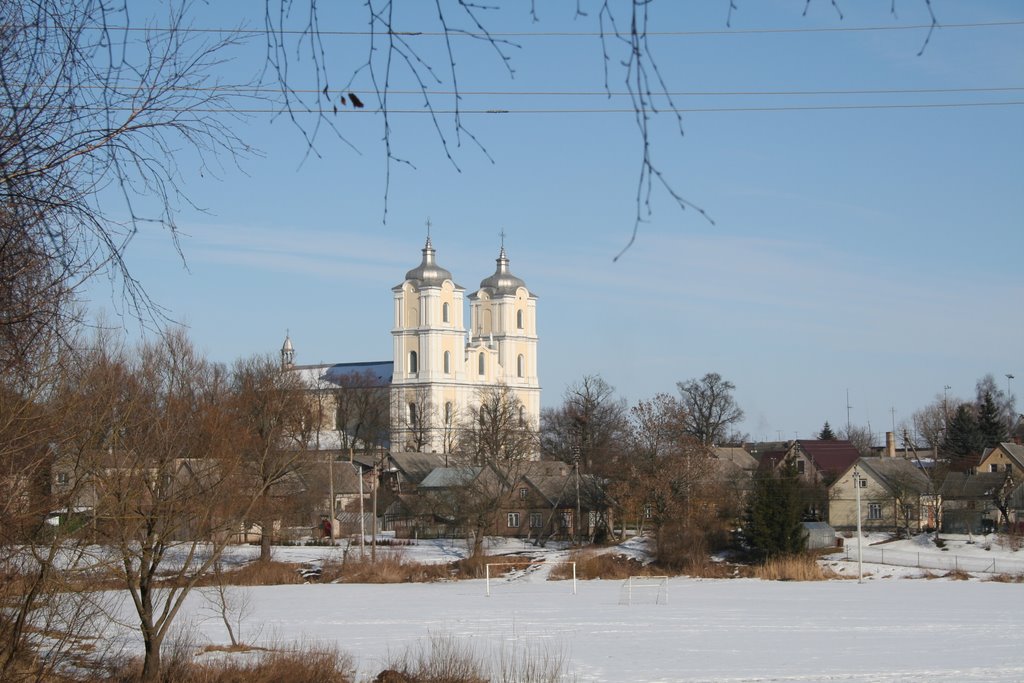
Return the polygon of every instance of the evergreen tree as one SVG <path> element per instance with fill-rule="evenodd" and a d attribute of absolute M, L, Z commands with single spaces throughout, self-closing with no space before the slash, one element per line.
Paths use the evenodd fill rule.
<path fill-rule="evenodd" d="M 835 440 L 838 438 L 830 426 L 829 422 L 826 420 L 823 427 L 817 436 L 818 440 Z"/>
<path fill-rule="evenodd" d="M 985 437 L 982 432 L 972 406 L 965 403 L 958 406 L 948 424 L 942 450 L 943 455 L 956 469 L 963 470 L 968 469 L 976 463 L 978 457 L 985 447 Z"/>
<path fill-rule="evenodd" d="M 983 443 L 985 447 L 992 447 L 1007 440 L 1007 427 L 1000 410 L 997 406 L 991 393 L 986 391 L 977 406 L 977 424 Z"/>
<path fill-rule="evenodd" d="M 743 539 L 755 557 L 764 560 L 772 557 L 795 554 L 805 550 L 805 534 L 801 521 L 804 505 L 799 477 L 794 463 L 786 463 L 780 472 L 759 473 L 755 478 L 742 535 Z"/>

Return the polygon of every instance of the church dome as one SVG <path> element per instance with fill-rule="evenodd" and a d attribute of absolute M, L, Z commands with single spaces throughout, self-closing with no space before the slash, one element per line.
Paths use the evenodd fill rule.
<path fill-rule="evenodd" d="M 491 290 L 492 294 L 500 295 L 507 294 L 514 294 L 519 287 L 526 287 L 525 282 L 511 273 L 509 269 L 509 261 L 504 248 L 502 245 L 499 256 L 496 260 L 497 266 L 495 273 L 482 281 L 480 285 L 480 289 L 487 289 Z"/>
<path fill-rule="evenodd" d="M 439 286 L 446 280 L 452 280 L 452 276 L 450 272 L 437 264 L 435 260 L 435 250 L 433 249 L 429 236 L 422 251 L 422 261 L 419 266 L 407 272 L 405 278 L 407 280 L 417 281 L 420 286 Z"/>

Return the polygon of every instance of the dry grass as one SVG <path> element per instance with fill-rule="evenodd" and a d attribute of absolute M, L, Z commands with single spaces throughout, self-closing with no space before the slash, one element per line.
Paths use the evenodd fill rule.
<path fill-rule="evenodd" d="M 188 652 L 182 652 L 175 649 L 164 655 L 162 683 L 277 683 L 285 680 L 291 683 L 352 683 L 354 679 L 354 666 L 351 657 L 342 653 L 335 647 L 316 645 L 284 649 L 265 650 L 257 657 L 238 659 L 227 657 L 205 662 L 196 662 Z M 118 683 L 128 683 L 138 680 L 141 672 L 141 661 L 131 660 L 108 672 L 106 679 Z"/>
<path fill-rule="evenodd" d="M 531 559 L 506 556 L 479 555 L 460 560 L 451 564 L 455 578 L 464 579 L 484 578 L 487 573 L 486 564 L 501 564 L 490 569 L 491 577 L 503 576 L 513 571 L 521 571 L 527 569 L 532 563 Z"/>
<path fill-rule="evenodd" d="M 829 569 L 822 568 L 813 557 L 806 555 L 794 555 L 768 559 L 762 564 L 753 566 L 752 576 L 763 580 L 786 581 L 818 581 L 843 578 Z"/>
<path fill-rule="evenodd" d="M 1024 575 L 998 574 L 988 579 L 989 582 L 1006 583 L 1024 583 Z"/>
<path fill-rule="evenodd" d="M 229 585 L 244 586 L 262 586 L 292 584 L 302 583 L 304 579 L 298 574 L 299 564 L 272 561 L 266 562 L 250 562 L 235 571 L 221 573 L 224 583 Z M 217 582 L 215 574 L 204 578 L 202 585 L 212 585 Z"/>
<path fill-rule="evenodd" d="M 943 575 L 943 578 L 947 578 L 953 580 L 968 580 L 972 578 L 970 574 L 964 571 L 960 570 L 953 570 Z"/>
<path fill-rule="evenodd" d="M 585 580 L 596 579 L 623 580 L 632 576 L 650 575 L 657 572 L 653 572 L 640 561 L 620 555 L 583 551 L 576 551 L 569 556 L 568 561 L 576 563 L 576 574 L 578 579 Z M 568 564 L 559 564 L 553 568 L 549 576 L 549 580 L 563 580 L 572 578 L 572 566 Z"/>
<path fill-rule="evenodd" d="M 518 638 L 512 639 L 498 651 L 474 649 L 474 640 L 457 638 L 449 634 L 432 634 L 428 639 L 410 647 L 389 661 L 387 667 L 374 679 L 374 683 L 487 683 L 491 681 L 504 681 L 520 683 L 555 683 L 564 679 L 567 656 L 548 641 L 538 644 L 531 644 Z"/>
<path fill-rule="evenodd" d="M 401 553 L 390 552 L 384 553 L 379 552 L 375 563 L 368 556 L 362 559 L 349 559 L 344 562 L 329 562 L 324 564 L 320 582 L 359 583 L 415 583 L 430 582 L 451 579 L 451 572 L 446 565 L 426 564 L 406 560 Z"/>

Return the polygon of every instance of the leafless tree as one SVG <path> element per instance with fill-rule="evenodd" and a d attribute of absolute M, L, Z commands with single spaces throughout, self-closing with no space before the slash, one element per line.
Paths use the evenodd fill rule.
<path fill-rule="evenodd" d="M 118 349 L 96 348 L 86 353 L 68 385 L 63 400 L 83 399 L 82 407 L 96 412 L 90 418 L 65 445 L 74 480 L 86 482 L 91 495 L 95 538 L 113 554 L 111 569 L 115 569 L 135 608 L 144 645 L 143 680 L 158 680 L 161 669 L 161 646 L 188 593 L 213 564 L 246 511 L 236 509 L 240 464 L 232 445 L 235 432 L 228 407 L 229 384 L 226 370 L 197 356 L 183 333 L 175 332 L 140 348 L 134 357 Z"/>
<path fill-rule="evenodd" d="M 708 373 L 699 379 L 693 379 L 677 383 L 686 415 L 686 431 L 703 445 L 710 446 L 725 442 L 730 428 L 742 421 L 744 414 L 741 408 L 736 404 L 733 394 L 735 387 L 733 383 L 723 379 L 718 373 Z"/>
<path fill-rule="evenodd" d="M 368 371 L 347 374 L 330 380 L 332 385 L 330 392 L 334 402 L 335 414 L 335 424 L 340 433 L 341 448 L 352 451 L 359 450 L 370 452 L 380 447 L 388 437 L 390 400 L 388 386 L 372 372 Z"/>
<path fill-rule="evenodd" d="M 205 34 L 182 31 L 185 3 L 172 3 L 158 25 L 131 25 L 127 3 L 47 0 L 1 1 L 0 10 L 0 84 L 4 114 L 0 123 L 0 208 L 4 216 L 4 241 L 31 255 L 37 267 L 30 281 L 48 291 L 72 290 L 101 271 L 110 275 L 129 311 L 149 317 L 160 312 L 124 262 L 124 249 L 140 229 L 154 223 L 167 229 L 175 249 L 178 235 L 173 217 L 175 207 L 187 200 L 181 195 L 179 163 L 185 155 L 195 155 L 202 172 L 216 172 L 222 160 L 233 159 L 247 150 L 231 122 L 234 88 L 216 78 L 224 50 L 239 39 L 239 34 Z M 47 316 L 45 309 L 31 314 Z"/>
<path fill-rule="evenodd" d="M 719 510 L 726 510 L 727 492 L 717 479 L 714 460 L 708 447 L 700 443 L 689 431 L 689 418 L 683 400 L 666 394 L 659 394 L 652 399 L 638 402 L 630 411 L 631 442 L 627 481 L 612 490 L 612 498 L 622 497 L 627 506 L 640 509 L 645 521 L 650 523 L 655 536 L 660 561 L 677 566 L 703 561 L 714 535 L 723 533 L 728 520 L 720 519 Z"/>
<path fill-rule="evenodd" d="M 275 524 L 293 497 L 302 492 L 304 486 L 298 473 L 305 459 L 306 438 L 304 434 L 310 416 L 306 399 L 306 388 L 296 374 L 282 369 L 272 356 L 256 356 L 236 362 L 231 373 L 233 409 L 235 421 L 239 428 L 238 441 L 247 478 L 244 496 L 256 495 L 257 503 L 253 512 L 258 517 L 261 529 L 261 561 L 269 561 Z"/>
<path fill-rule="evenodd" d="M 942 395 L 937 395 L 933 402 L 914 412 L 911 418 L 912 428 L 912 436 L 916 447 L 926 447 L 933 450 L 936 454 L 943 441 L 948 417 L 946 413 L 947 407 Z"/>
<path fill-rule="evenodd" d="M 541 451 L 545 457 L 571 463 L 578 452 L 582 470 L 587 473 L 611 474 L 614 469 L 613 462 L 620 453 L 628 427 L 627 408 L 624 400 L 615 397 L 614 389 L 599 376 L 589 375 L 566 389 L 561 406 L 543 410 L 541 416 Z"/>
<path fill-rule="evenodd" d="M 848 441 L 853 445 L 862 456 L 869 456 L 873 454 L 874 439 L 874 435 L 869 427 L 855 425 L 851 425 L 839 431 L 841 439 Z"/>
<path fill-rule="evenodd" d="M 517 464 L 532 459 L 538 452 L 539 447 L 537 425 L 531 424 L 525 413 L 524 407 L 512 389 L 503 384 L 477 391 L 476 405 L 465 416 L 460 430 L 458 451 L 471 463 L 477 465 L 489 464 L 502 469 L 507 469 Z"/>
<path fill-rule="evenodd" d="M 414 452 L 424 452 L 434 443 L 438 424 L 437 406 L 433 402 L 429 388 L 422 386 L 419 386 L 393 392 L 391 413 L 397 424 L 401 425 L 400 431 L 391 438 L 398 442 L 407 450 Z"/>

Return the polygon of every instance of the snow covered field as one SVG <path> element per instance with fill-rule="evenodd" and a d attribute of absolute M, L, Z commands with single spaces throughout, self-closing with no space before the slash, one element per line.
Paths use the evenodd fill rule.
<path fill-rule="evenodd" d="M 917 574 L 916 570 L 865 565 L 872 577 L 861 585 L 855 580 L 798 583 L 735 579 L 730 580 L 670 579 L 667 605 L 620 605 L 620 581 L 582 581 L 575 596 L 568 581 L 546 581 L 543 571 L 492 584 L 491 597 L 485 597 L 484 580 L 398 585 L 311 584 L 247 589 L 252 609 L 241 631 L 246 642 L 266 645 L 305 642 L 337 643 L 356 658 L 361 677 L 372 678 L 393 656 L 411 648 L 424 647 L 436 636 L 497 656 L 502 652 L 564 658 L 568 681 L 1023 681 L 1024 673 L 1024 584 L 897 577 Z M 227 643 L 227 633 L 195 594 L 181 619 L 197 646 Z M 312 559 L 321 549 L 282 549 L 280 560 Z M 124 633 L 121 639 L 129 649 L 140 650 L 136 634 Z M 459 553 L 458 548 L 438 546 L 441 553 Z"/>

